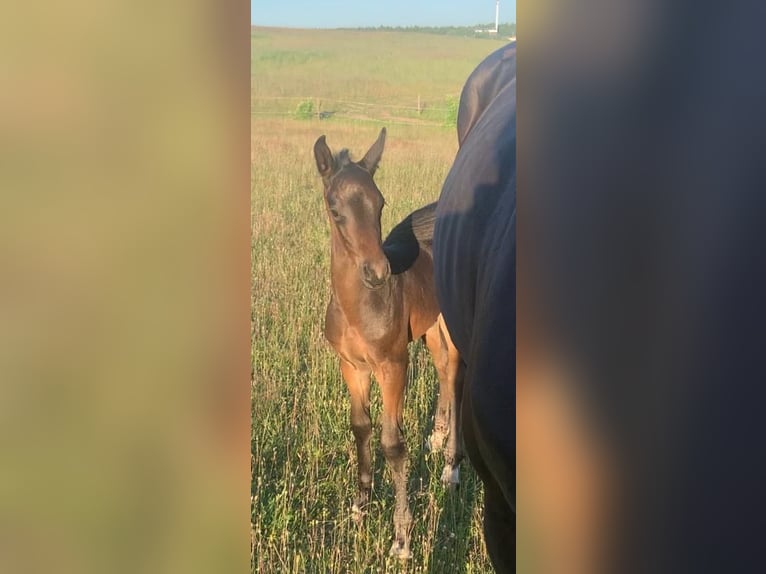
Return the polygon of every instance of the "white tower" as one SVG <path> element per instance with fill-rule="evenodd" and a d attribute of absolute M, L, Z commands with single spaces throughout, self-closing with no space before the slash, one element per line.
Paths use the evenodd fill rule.
<path fill-rule="evenodd" d="M 499 29 L 499 0 L 496 0 L 496 12 L 495 29 L 495 33 L 498 33 Z"/>

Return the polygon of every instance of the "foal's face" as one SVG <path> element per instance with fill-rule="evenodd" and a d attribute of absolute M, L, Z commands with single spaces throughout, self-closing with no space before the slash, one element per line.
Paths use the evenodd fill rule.
<path fill-rule="evenodd" d="M 322 136 L 317 142 L 314 149 L 318 169 L 323 178 L 325 203 L 334 234 L 359 271 L 362 282 L 369 290 L 383 287 L 390 275 L 390 266 L 382 249 L 381 226 L 381 214 L 385 202 L 372 177 L 381 157 L 385 136 L 384 128 L 377 141 L 359 163 L 350 162 L 346 153 L 342 152 L 337 158 L 333 157 Z"/>
<path fill-rule="evenodd" d="M 385 200 L 368 173 L 354 164 L 350 164 L 334 179 L 333 184 L 325 192 L 325 202 L 332 226 L 348 252 L 353 258 L 362 275 L 362 282 L 369 288 L 378 288 L 383 285 L 390 275 L 390 268 L 381 246 L 381 215 Z"/>

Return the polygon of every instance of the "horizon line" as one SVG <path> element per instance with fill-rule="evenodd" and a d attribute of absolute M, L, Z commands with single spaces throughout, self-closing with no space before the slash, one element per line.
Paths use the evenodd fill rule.
<path fill-rule="evenodd" d="M 308 27 L 304 26 L 289 26 L 261 24 L 251 23 L 251 28 L 266 28 L 275 29 L 298 30 L 335 30 L 362 29 L 377 30 L 381 28 L 463 28 L 461 27 L 469 28 L 486 24 L 486 23 L 463 24 L 457 25 L 429 25 L 419 24 L 397 25 L 382 25 L 348 26 L 337 26 L 333 27 L 323 26 Z M 498 24 L 501 26 L 516 24 L 515 20 L 508 22 L 502 22 Z"/>

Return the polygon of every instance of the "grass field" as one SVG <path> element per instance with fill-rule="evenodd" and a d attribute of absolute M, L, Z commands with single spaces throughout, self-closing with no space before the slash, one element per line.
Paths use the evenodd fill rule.
<path fill-rule="evenodd" d="M 360 158 L 384 124 L 388 129 L 387 145 L 376 180 L 388 203 L 383 215 L 384 233 L 412 210 L 436 199 L 457 148 L 455 131 L 444 112 L 457 97 L 467 76 L 480 60 L 500 45 L 497 41 L 421 34 L 367 31 L 311 31 L 254 29 L 252 33 L 252 332 L 253 340 L 252 433 L 253 475 L 252 496 L 253 572 L 331 573 L 402 572 L 466 573 L 491 572 L 481 537 L 480 515 L 481 485 L 467 462 L 461 466 L 462 484 L 456 493 L 446 492 L 439 483 L 442 456 L 425 454 L 422 444 L 431 424 L 438 380 L 422 345 L 413 345 L 405 412 L 405 431 L 410 454 L 409 495 L 415 520 L 412 537 L 413 560 L 403 564 L 386 556 L 392 537 L 393 492 L 379 445 L 379 392 L 372 386 L 374 485 L 370 510 L 361 526 L 351 521 L 350 506 L 356 483 L 355 450 L 348 420 L 348 398 L 335 357 L 321 332 L 329 290 L 329 231 L 312 154 L 313 142 L 323 133 L 332 149 L 347 147 Z M 327 119 L 298 119 L 293 112 L 307 97 L 316 103 L 313 111 L 333 111 Z"/>

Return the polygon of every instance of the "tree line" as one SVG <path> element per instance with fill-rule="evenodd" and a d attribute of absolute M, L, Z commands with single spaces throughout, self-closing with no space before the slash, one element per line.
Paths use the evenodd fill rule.
<path fill-rule="evenodd" d="M 383 31 L 412 32 L 454 36 L 483 36 L 487 33 L 477 33 L 476 30 L 494 30 L 494 22 L 477 24 L 472 26 L 382 26 L 371 28 L 355 28 L 358 30 L 367 30 L 371 29 Z M 513 37 L 516 35 L 516 22 L 499 23 L 498 36 Z"/>

